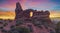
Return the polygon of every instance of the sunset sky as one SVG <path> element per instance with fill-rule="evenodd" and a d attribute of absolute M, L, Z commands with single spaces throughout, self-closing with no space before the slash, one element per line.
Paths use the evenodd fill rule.
<path fill-rule="evenodd" d="M 23 10 L 28 9 L 33 9 L 36 10 L 34 9 L 39 10 L 49 10 L 51 14 L 50 17 L 60 17 L 60 0 L 19 0 L 20 3 L 23 9 Z M 5 19 L 13 19 L 15 15 L 15 13 L 14 12 L 16 7 L 14 6 L 16 6 L 16 2 L 18 2 L 18 0 L 0 0 L 0 18 Z"/>

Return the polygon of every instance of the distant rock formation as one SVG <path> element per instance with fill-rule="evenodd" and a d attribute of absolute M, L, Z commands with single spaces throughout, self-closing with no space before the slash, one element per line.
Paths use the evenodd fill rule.
<path fill-rule="evenodd" d="M 15 21 L 16 21 L 17 26 L 24 26 L 24 27 L 28 27 L 29 29 L 33 30 L 33 32 L 32 33 L 55 33 L 54 26 L 53 26 L 53 23 L 51 21 L 49 16 L 50 15 L 50 12 L 47 10 L 46 11 L 41 10 L 41 11 L 33 10 L 33 9 L 26 9 L 26 10 L 23 10 L 19 2 L 16 3 L 15 15 L 16 14 Z M 30 28 L 29 27 L 30 27 Z"/>

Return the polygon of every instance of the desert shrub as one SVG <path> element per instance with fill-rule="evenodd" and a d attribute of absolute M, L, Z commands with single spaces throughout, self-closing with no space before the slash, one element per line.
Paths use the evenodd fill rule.
<path fill-rule="evenodd" d="M 14 28 L 16 29 L 12 29 L 11 28 L 10 33 L 30 33 L 30 32 L 27 28 L 19 27 Z"/>

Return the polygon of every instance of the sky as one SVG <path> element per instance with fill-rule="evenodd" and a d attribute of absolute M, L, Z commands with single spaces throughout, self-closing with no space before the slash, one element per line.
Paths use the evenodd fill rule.
<path fill-rule="evenodd" d="M 11 12 L 14 12 L 16 7 L 16 2 L 18 2 L 19 1 L 24 11 L 25 9 L 34 9 L 34 10 L 49 10 L 51 14 L 51 17 L 60 17 L 60 0 L 0 0 L 0 14 L 2 13 L 4 16 L 3 17 L 5 17 L 5 15 L 2 12 L 5 12 L 6 13 L 6 12 L 10 12 L 10 14 L 11 14 Z M 15 14 L 13 13 L 12 14 L 14 14 L 13 17 L 14 17 Z M 2 17 L 0 17 L 1 19 Z M 0 15 L 1 16 L 1 15 Z M 11 15 L 10 15 L 11 16 Z"/>

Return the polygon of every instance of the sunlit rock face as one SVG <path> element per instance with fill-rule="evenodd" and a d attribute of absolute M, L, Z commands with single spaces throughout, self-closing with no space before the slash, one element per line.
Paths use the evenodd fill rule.
<path fill-rule="evenodd" d="M 29 9 L 23 10 L 19 2 L 16 3 L 15 15 L 16 13 L 15 20 L 15 21 L 17 25 L 27 27 L 31 32 L 32 33 L 55 33 L 54 27 L 52 22 L 51 21 L 49 15 L 50 17 L 50 12 L 48 10 L 44 11 L 43 10 L 39 11 L 31 9 Z"/>

